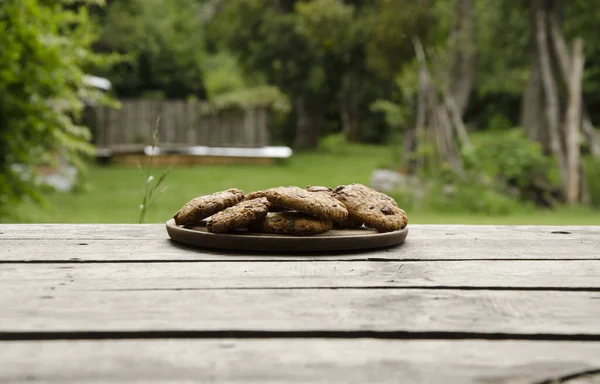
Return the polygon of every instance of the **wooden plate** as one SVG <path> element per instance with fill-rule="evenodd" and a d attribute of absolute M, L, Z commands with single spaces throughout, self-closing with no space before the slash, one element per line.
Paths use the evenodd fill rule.
<path fill-rule="evenodd" d="M 341 251 L 360 250 L 387 247 L 403 243 L 408 234 L 408 227 L 401 230 L 384 233 L 380 233 L 375 230 L 363 227 L 358 229 L 336 230 L 331 230 L 323 234 L 307 236 L 299 236 L 272 234 L 249 233 L 242 231 L 230 234 L 217 234 L 208 232 L 205 222 L 197 226 L 190 227 L 186 226 L 177 226 L 172 218 L 166 222 L 166 230 L 173 241 L 204 248 L 245 251 L 290 252 Z"/>

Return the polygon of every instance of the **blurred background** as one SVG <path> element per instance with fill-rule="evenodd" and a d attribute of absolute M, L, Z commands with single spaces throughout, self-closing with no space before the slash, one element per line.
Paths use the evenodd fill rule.
<path fill-rule="evenodd" d="M 411 223 L 528 224 L 600 224 L 600 113 L 600 0 L 1 0 L 0 5 L 0 222 L 104 223 L 166 222 L 189 199 L 233 187 L 249 191 L 284 185 L 337 185 L 359 182 L 392 195 L 407 212 Z"/>

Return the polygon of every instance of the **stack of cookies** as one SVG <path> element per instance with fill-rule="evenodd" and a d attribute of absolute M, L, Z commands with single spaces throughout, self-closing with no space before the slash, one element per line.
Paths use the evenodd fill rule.
<path fill-rule="evenodd" d="M 341 185 L 334 189 L 320 186 L 309 186 L 304 189 L 296 186 L 278 187 L 246 194 L 241 190 L 234 188 L 195 198 L 184 205 L 173 217 L 177 225 L 197 225 L 208 218 L 207 228 L 210 233 L 230 233 L 240 230 L 246 230 L 251 232 L 294 235 L 312 235 L 326 232 L 334 228 L 339 229 L 359 228 L 363 226 L 375 229 L 380 232 L 388 232 L 405 228 L 408 222 L 406 214 L 391 197 L 360 184 Z"/>

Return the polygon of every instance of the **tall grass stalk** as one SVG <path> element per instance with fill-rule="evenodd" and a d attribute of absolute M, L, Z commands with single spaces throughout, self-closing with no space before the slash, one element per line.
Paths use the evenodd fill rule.
<path fill-rule="evenodd" d="M 148 210 L 160 194 L 164 193 L 166 186 L 160 189 L 159 189 L 172 167 L 170 167 L 153 183 L 155 179 L 152 174 L 153 168 L 153 161 L 155 154 L 155 150 L 158 143 L 160 119 L 160 115 L 157 119 L 156 126 L 152 138 L 150 158 L 147 170 L 144 170 L 138 162 L 138 168 L 145 179 L 144 194 L 142 202 L 139 207 L 140 211 L 139 222 L 140 224 L 145 222 Z"/>

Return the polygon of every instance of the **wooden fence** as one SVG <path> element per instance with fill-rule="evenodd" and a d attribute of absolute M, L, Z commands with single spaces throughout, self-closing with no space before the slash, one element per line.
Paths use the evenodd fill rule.
<path fill-rule="evenodd" d="M 269 139 L 267 123 L 268 109 L 259 107 L 245 110 L 229 110 L 208 114 L 200 112 L 206 108 L 206 104 L 191 101 L 177 100 L 156 101 L 152 100 L 121 100 L 122 107 L 118 109 L 103 107 L 93 107 L 88 111 L 86 119 L 94 135 L 95 144 L 100 148 L 114 149 L 147 145 L 151 142 L 157 119 L 160 115 L 159 136 L 159 145 L 171 147 L 197 145 L 215 147 L 260 147 L 269 145 Z"/>

